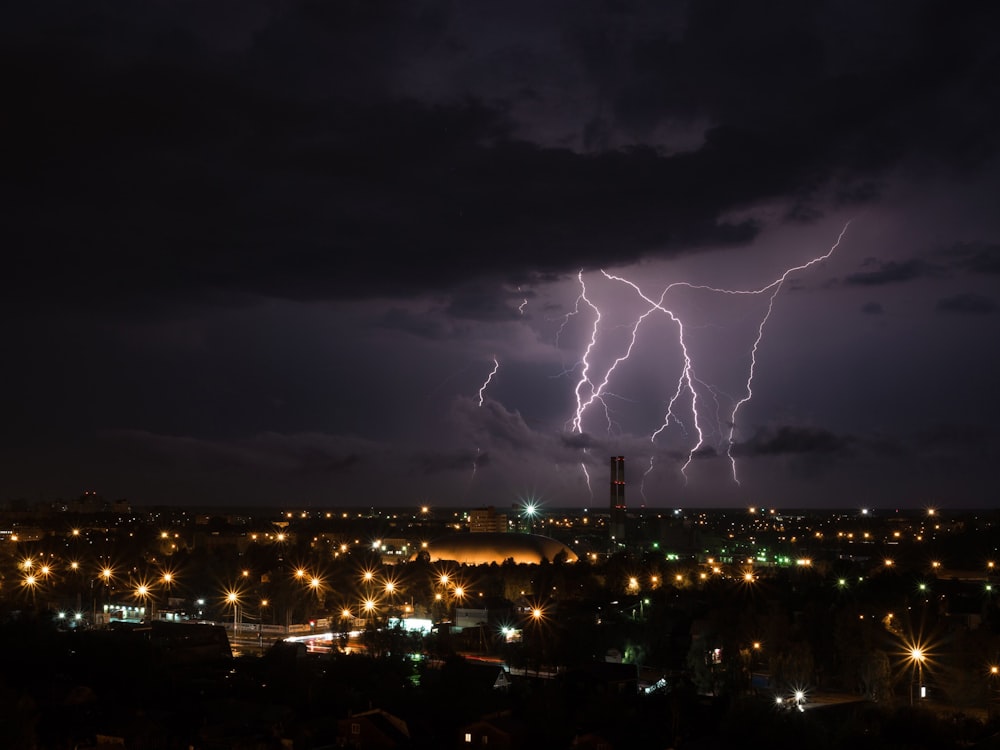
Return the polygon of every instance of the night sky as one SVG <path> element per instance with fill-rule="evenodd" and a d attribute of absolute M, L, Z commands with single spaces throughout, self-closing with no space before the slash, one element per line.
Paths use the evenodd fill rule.
<path fill-rule="evenodd" d="M 985 507 L 998 502 L 1000 352 L 1000 4 L 858 0 L 525 2 L 194 0 L 9 3 L 0 20 L 0 105 L 3 383 L 0 400 L 0 500 L 70 498 L 88 490 L 142 504 L 326 506 L 509 505 L 531 497 L 548 507 L 607 505 L 610 455 L 626 456 L 629 507 Z"/>

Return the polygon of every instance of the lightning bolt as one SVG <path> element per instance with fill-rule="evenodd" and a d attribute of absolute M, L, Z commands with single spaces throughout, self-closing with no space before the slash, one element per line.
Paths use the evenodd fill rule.
<path fill-rule="evenodd" d="M 487 377 L 478 391 L 479 399 L 478 406 L 482 408 L 484 401 L 485 395 L 484 395 L 487 388 L 498 371 L 500 366 L 498 359 L 494 356 L 493 361 L 494 367 Z"/>
<path fill-rule="evenodd" d="M 478 394 L 479 398 L 478 405 L 481 409 L 485 400 L 485 391 L 500 368 L 500 363 L 494 355 L 493 361 L 493 368 L 479 389 Z M 476 447 L 476 455 L 473 461 L 472 474 L 470 478 L 470 484 L 475 480 L 478 468 L 478 461 L 480 453 L 480 448 Z"/>
<path fill-rule="evenodd" d="M 767 310 L 758 327 L 757 334 L 751 352 L 751 363 L 746 383 L 746 394 L 735 404 L 730 417 L 730 430 L 727 451 L 727 455 L 731 464 L 734 482 L 739 483 L 736 468 L 735 458 L 732 454 L 736 424 L 736 417 L 741 407 L 753 397 L 752 384 L 757 364 L 756 357 L 759 346 L 763 336 L 764 329 L 772 313 L 776 296 L 789 276 L 796 272 L 804 270 L 831 257 L 840 245 L 851 223 L 849 219 L 842 229 L 835 242 L 825 254 L 816 257 L 803 264 L 787 269 L 773 284 L 773 291 L 769 298 Z"/>
<path fill-rule="evenodd" d="M 841 230 L 834 244 L 824 253 L 787 269 L 776 278 L 757 289 L 730 289 L 679 281 L 667 285 L 657 298 L 650 297 L 634 281 L 600 270 L 606 280 L 629 286 L 646 305 L 645 311 L 633 321 L 625 350 L 612 360 L 602 374 L 595 374 L 597 369 L 591 360 L 601 334 L 602 313 L 589 296 L 582 270 L 577 275 L 580 291 L 573 311 L 566 315 L 556 335 L 556 342 L 572 316 L 579 315 L 585 306 L 594 313 L 589 340 L 579 361 L 580 374 L 574 389 L 576 407 L 566 427 L 572 432 L 582 433 L 585 414 L 597 404 L 603 410 L 610 430 L 611 419 L 608 405 L 605 400 L 607 389 L 617 368 L 632 356 L 640 329 L 653 313 L 665 315 L 676 327 L 678 344 L 682 357 L 682 364 L 673 393 L 668 402 L 661 426 L 650 435 L 650 440 L 655 446 L 657 439 L 673 422 L 687 434 L 687 428 L 677 414 L 678 401 L 690 401 L 691 427 L 695 437 L 680 472 L 687 482 L 687 470 L 697 453 L 705 444 L 705 434 L 699 409 L 699 389 L 708 391 L 714 399 L 718 439 L 726 444 L 726 454 L 731 466 L 733 481 L 740 485 L 733 453 L 739 412 L 753 397 L 753 380 L 757 370 L 757 354 L 778 295 L 789 277 L 831 257 L 839 247 L 850 225 L 849 220 Z M 686 339 L 685 325 L 679 313 L 666 304 L 669 293 L 678 287 L 726 295 L 767 296 L 768 304 L 756 327 L 756 335 L 750 351 L 750 365 L 743 394 L 738 400 L 730 397 L 733 408 L 729 413 L 727 437 L 723 438 L 724 431 L 719 418 L 721 408 L 717 389 L 697 377 Z M 642 480 L 653 470 L 655 460 L 652 456 Z"/>
<path fill-rule="evenodd" d="M 528 305 L 528 300 L 525 296 L 519 304 L 517 310 L 523 316 L 525 307 Z M 519 293 L 522 291 L 520 286 L 518 285 L 515 290 Z"/>
<path fill-rule="evenodd" d="M 685 330 L 683 322 L 674 312 L 663 305 L 666 294 L 680 283 L 670 284 L 661 294 L 658 300 L 654 300 L 644 294 L 635 283 L 622 277 L 610 274 L 602 270 L 601 273 L 610 280 L 621 282 L 629 286 L 649 305 L 649 309 L 639 317 L 633 329 L 631 341 L 625 355 L 615 360 L 607 372 L 603 383 L 607 382 L 615 368 L 630 355 L 640 326 L 645 319 L 655 311 L 663 312 L 678 327 L 678 341 L 683 357 L 683 365 L 673 397 L 669 401 L 663 423 L 649 438 L 654 444 L 657 437 L 669 426 L 671 418 L 680 423 L 674 414 L 674 406 L 683 393 L 690 394 L 693 426 L 698 438 L 689 451 L 687 460 L 681 468 L 682 475 L 687 479 L 686 472 L 696 453 L 704 444 L 704 436 L 700 423 L 700 417 L 698 411 L 698 395 L 694 385 L 695 380 L 691 358 L 685 339 Z M 578 418 L 582 416 L 578 411 Z"/>

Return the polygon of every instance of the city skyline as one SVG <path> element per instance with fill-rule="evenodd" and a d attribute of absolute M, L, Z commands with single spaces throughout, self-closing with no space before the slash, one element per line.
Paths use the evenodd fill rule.
<path fill-rule="evenodd" d="M 0 499 L 73 498 L 88 490 L 141 505 L 506 507 L 531 499 L 550 507 L 609 507 L 608 457 L 625 456 L 626 507 L 971 508 L 995 506 L 1000 322 L 1000 218 L 997 214 L 1000 60 L 990 35 L 1000 10 L 923 2 L 876 9 L 865 3 L 779 3 L 764 14 L 737 3 L 519 3 L 459 8 L 437 1 L 328 6 L 308 2 L 132 6 L 112 4 L 100 11 L 52 0 L 5 10 L 0 39 L 11 103 L 0 130 L 12 151 L 0 183 L 6 388 L 2 397 Z"/>

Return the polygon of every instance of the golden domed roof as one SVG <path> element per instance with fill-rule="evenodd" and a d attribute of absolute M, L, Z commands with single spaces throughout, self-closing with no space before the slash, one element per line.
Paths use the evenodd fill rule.
<path fill-rule="evenodd" d="M 487 533 L 456 533 L 430 542 L 426 550 L 430 555 L 430 561 L 449 560 L 468 565 L 477 565 L 495 563 L 499 565 L 511 558 L 514 563 L 540 564 L 543 560 L 552 562 L 561 555 L 566 562 L 575 562 L 579 558 L 572 550 L 560 541 L 549 537 L 531 534 Z"/>

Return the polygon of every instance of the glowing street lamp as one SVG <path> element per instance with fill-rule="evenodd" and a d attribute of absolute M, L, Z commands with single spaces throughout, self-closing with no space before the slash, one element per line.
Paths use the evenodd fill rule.
<path fill-rule="evenodd" d="M 922 672 L 924 663 L 927 657 L 925 651 L 922 647 L 915 645 L 909 650 L 908 657 L 911 664 L 910 704 L 913 705 L 913 693 L 912 672 L 915 666 L 918 676 L 918 683 L 920 698 L 925 697 L 925 688 L 923 684 Z"/>
<path fill-rule="evenodd" d="M 98 572 L 98 578 L 102 581 L 105 592 L 107 620 L 104 624 L 107 625 L 110 620 L 111 603 L 110 599 L 111 583 L 115 575 L 114 569 L 110 565 L 106 565 Z M 94 620 L 96 625 L 97 617 L 97 596 L 95 592 L 94 599 Z"/>
<path fill-rule="evenodd" d="M 235 638 L 238 626 L 238 616 L 240 600 L 239 593 L 236 591 L 228 591 L 225 595 L 225 600 L 233 609 L 233 633 Z"/>
<path fill-rule="evenodd" d="M 26 587 L 31 593 L 32 605 L 34 608 L 36 601 L 36 596 L 35 592 L 37 587 L 39 584 L 37 577 L 29 572 L 22 578 L 22 585 Z"/>
<path fill-rule="evenodd" d="M 161 577 L 161 581 L 167 589 L 173 584 L 175 580 L 174 575 L 168 571 L 163 573 Z"/>

